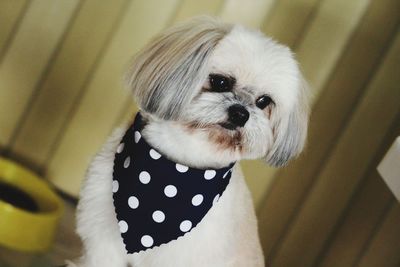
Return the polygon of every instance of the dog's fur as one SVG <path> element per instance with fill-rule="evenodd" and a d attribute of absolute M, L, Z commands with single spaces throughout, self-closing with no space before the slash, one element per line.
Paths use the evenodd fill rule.
<path fill-rule="evenodd" d="M 300 153 L 304 145 L 307 129 L 307 118 L 306 87 L 296 62 L 290 50 L 258 32 L 236 25 L 229 25 L 210 18 L 197 18 L 167 30 L 156 38 L 135 57 L 127 77 L 127 81 L 146 121 L 142 134 L 148 143 L 173 161 L 196 168 L 219 168 L 242 159 L 264 158 L 272 166 L 281 166 Z M 240 267 L 265 266 L 257 232 L 257 224 L 251 197 L 238 164 L 235 168 L 229 185 L 217 204 L 212 208 L 197 227 L 177 240 L 143 252 L 128 255 L 125 250 L 119 230 L 112 200 L 112 184 L 113 162 L 116 148 L 127 128 L 114 132 L 90 165 L 80 196 L 77 218 L 77 230 L 84 243 L 84 253 L 76 265 L 84 267 L 165 267 L 212 266 L 219 267 L 236 266 Z M 238 103 L 248 111 L 249 118 L 243 127 L 226 127 L 228 107 Z M 225 92 L 215 92 L 209 78 L 210 73 L 232 78 L 235 82 L 230 90 Z M 266 95 L 273 100 L 266 108 L 260 109 L 255 103 L 261 95 Z"/>

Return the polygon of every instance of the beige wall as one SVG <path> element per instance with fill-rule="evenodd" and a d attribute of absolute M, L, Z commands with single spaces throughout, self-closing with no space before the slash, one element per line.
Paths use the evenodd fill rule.
<path fill-rule="evenodd" d="M 260 232 L 265 252 L 271 266 L 398 266 L 400 262 L 400 209 L 376 172 L 375 167 L 388 146 L 400 132 L 400 2 L 396 0 L 204 0 L 84 0 L 0 0 L 0 153 L 23 163 L 41 173 L 58 188 L 72 195 L 76 195 L 88 163 L 92 156 L 115 126 L 128 120 L 135 110 L 128 93 L 121 89 L 121 76 L 129 58 L 155 34 L 172 23 L 199 14 L 209 14 L 219 16 L 226 21 L 237 22 L 257 28 L 290 46 L 295 52 L 304 73 L 312 88 L 313 113 L 311 117 L 309 143 L 306 152 L 288 167 L 278 171 L 256 161 L 243 163 L 249 186 L 255 199 L 260 221 Z"/>

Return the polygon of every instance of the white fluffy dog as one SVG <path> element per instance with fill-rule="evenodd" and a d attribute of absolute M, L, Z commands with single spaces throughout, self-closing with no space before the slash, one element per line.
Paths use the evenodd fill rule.
<path fill-rule="evenodd" d="M 212 178 L 218 170 L 242 159 L 264 158 L 267 163 L 274 166 L 281 166 L 301 152 L 306 138 L 308 114 L 305 84 L 293 55 L 289 49 L 264 36 L 261 32 L 250 30 L 238 25 L 226 24 L 211 18 L 200 17 L 170 28 L 151 41 L 134 59 L 127 80 L 138 104 L 142 118 L 140 133 L 135 131 L 135 144 L 139 139 L 144 140 L 157 152 L 156 159 L 164 157 L 178 166 L 181 173 L 191 168 L 206 172 L 210 169 L 217 169 L 204 180 Z M 127 128 L 115 131 L 90 165 L 80 196 L 77 215 L 77 231 L 84 243 L 84 253 L 75 265 L 85 267 L 192 267 L 196 266 L 219 267 L 235 266 L 242 267 L 265 266 L 257 231 L 257 223 L 250 195 L 238 163 L 234 167 L 228 184 L 217 202 L 213 201 L 212 207 L 203 215 L 198 225 L 180 224 L 181 234 L 160 245 L 154 246 L 158 236 L 143 236 L 140 241 L 144 248 L 139 251 L 129 252 L 127 244 L 139 240 L 130 240 L 122 234 L 136 229 L 143 219 L 137 216 L 127 224 L 116 218 L 115 192 L 119 189 L 115 181 L 115 158 L 122 150 L 121 143 Z M 160 224 L 173 221 L 172 215 L 159 211 L 152 213 L 154 221 Z M 133 176 L 126 180 L 140 180 L 142 185 L 156 183 L 155 178 L 141 174 L 139 178 Z M 122 170 L 136 164 L 135 159 L 143 159 L 147 156 L 135 152 L 131 162 L 125 160 Z M 140 199 L 129 200 L 129 206 L 132 210 L 145 203 Z M 193 206 L 199 206 L 204 199 L 192 199 Z M 176 190 L 171 194 L 164 193 L 170 198 L 176 195 Z M 178 193 L 185 192 L 185 188 L 178 188 Z M 182 214 L 177 206 L 177 217 Z"/>

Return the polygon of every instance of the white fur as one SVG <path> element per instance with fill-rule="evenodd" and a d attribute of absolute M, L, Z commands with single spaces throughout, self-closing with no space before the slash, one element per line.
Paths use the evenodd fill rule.
<path fill-rule="evenodd" d="M 134 62 L 129 80 L 146 121 L 142 134 L 148 143 L 170 159 L 185 165 L 198 168 L 212 167 L 219 168 L 244 158 L 264 158 L 273 165 L 282 165 L 302 151 L 307 127 L 307 110 L 304 85 L 298 66 L 289 49 L 258 33 L 239 26 L 232 27 L 209 19 L 200 19 L 168 30 L 141 52 Z M 83 257 L 75 264 L 81 267 L 197 267 L 260 267 L 265 265 L 257 232 L 257 222 L 250 194 L 238 163 L 234 169 L 230 183 L 220 200 L 194 229 L 177 240 L 143 252 L 128 255 L 124 248 L 113 205 L 112 194 L 112 178 L 114 153 L 126 129 L 121 129 L 114 132 L 90 165 L 80 196 L 77 215 L 77 231 L 84 243 Z M 234 104 L 242 104 L 251 115 L 245 125 L 232 130 L 222 127 L 221 123 L 227 120 L 227 108 Z M 237 83 L 231 92 L 217 93 L 207 90 L 209 73 L 220 73 L 235 77 Z M 262 110 L 255 105 L 256 98 L 266 93 L 275 101 L 268 109 Z M 191 58 L 196 62 L 186 62 L 188 73 L 184 69 L 174 66 L 173 61 L 181 62 L 183 58 Z M 227 139 L 239 135 L 237 143 L 229 143 L 230 148 L 214 135 Z M 155 72 L 147 64 L 155 64 L 160 71 Z M 167 89 L 161 90 L 156 81 L 161 81 Z M 175 42 L 185 42 L 176 50 Z M 164 53 L 162 57 L 154 60 L 159 53 Z M 190 73 L 200 68 L 201 73 Z M 196 77 L 192 78 L 186 80 L 185 75 Z M 154 80 L 146 82 L 146 77 Z M 170 56 L 173 60 L 167 63 Z"/>

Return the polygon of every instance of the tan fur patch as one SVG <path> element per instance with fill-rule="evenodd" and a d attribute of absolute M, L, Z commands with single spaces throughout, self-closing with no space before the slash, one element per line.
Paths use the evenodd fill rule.
<path fill-rule="evenodd" d="M 243 148 L 242 141 L 243 136 L 241 131 L 235 131 L 233 132 L 226 130 L 219 126 L 213 125 L 206 126 L 202 125 L 196 122 L 191 123 L 186 125 L 186 129 L 187 129 L 189 133 L 193 133 L 195 130 L 200 129 L 208 131 L 209 140 L 213 143 L 217 145 L 218 149 L 225 150 L 237 151 L 242 152 Z"/>
<path fill-rule="evenodd" d="M 266 107 L 264 111 L 266 114 L 269 120 L 271 119 L 272 112 L 273 106 L 273 104 L 270 104 L 270 105 Z"/>
<path fill-rule="evenodd" d="M 243 147 L 241 142 L 242 140 L 242 135 L 240 131 L 236 131 L 232 134 L 227 133 L 223 130 L 214 129 L 209 132 L 209 139 L 214 143 L 221 149 L 226 150 L 230 150 L 235 151 L 237 150 L 242 151 Z"/>

